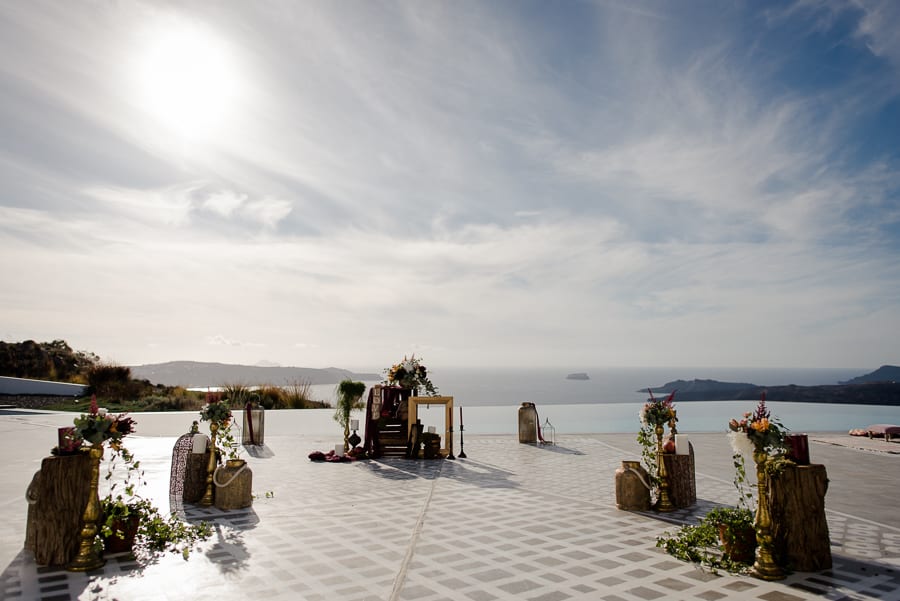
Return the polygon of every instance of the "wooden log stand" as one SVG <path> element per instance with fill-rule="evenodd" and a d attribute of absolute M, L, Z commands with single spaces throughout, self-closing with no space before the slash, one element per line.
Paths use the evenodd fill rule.
<path fill-rule="evenodd" d="M 226 466 L 218 468 L 215 477 L 214 506 L 221 510 L 240 509 L 252 505 L 252 472 L 249 467 L 230 466 L 226 464 Z"/>
<path fill-rule="evenodd" d="M 36 473 L 26 495 L 29 503 L 27 515 L 25 549 L 32 551 L 37 565 L 66 565 L 77 555 L 81 538 L 82 518 L 90 491 L 91 475 L 90 459 L 85 452 L 72 455 L 47 457 L 43 459 L 40 471 Z"/>
<path fill-rule="evenodd" d="M 183 489 L 183 502 L 196 504 L 203 498 L 206 488 L 207 469 L 209 460 L 209 450 L 204 453 L 191 453 L 187 455 L 184 478 Z"/>
<path fill-rule="evenodd" d="M 677 455 L 669 452 L 663 454 L 667 475 L 669 496 L 672 503 L 676 508 L 685 508 L 696 504 L 696 483 L 694 451 L 691 444 L 687 455 Z"/>
<path fill-rule="evenodd" d="M 773 542 L 775 559 L 778 564 L 794 571 L 812 572 L 830 569 L 832 565 L 829 533 L 825 513 L 824 500 L 828 485 L 827 473 L 824 465 L 798 465 L 785 467 L 780 474 L 768 476 L 768 506 L 773 522 Z"/>

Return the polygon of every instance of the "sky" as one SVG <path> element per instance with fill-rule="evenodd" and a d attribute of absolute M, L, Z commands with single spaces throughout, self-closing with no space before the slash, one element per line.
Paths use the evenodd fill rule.
<path fill-rule="evenodd" d="M 0 340 L 60 340 L 124 366 L 178 360 L 380 370 L 413 353 L 431 367 L 567 366 L 876 367 L 900 362 L 900 3 L 891 0 L 759 1 L 522 0 L 458 1 L 58 2 L 0 0 Z"/>

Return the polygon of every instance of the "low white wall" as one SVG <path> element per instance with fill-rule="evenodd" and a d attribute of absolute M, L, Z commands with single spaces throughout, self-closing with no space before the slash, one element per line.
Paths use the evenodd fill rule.
<path fill-rule="evenodd" d="M 13 395 L 36 395 L 59 396 L 84 396 L 88 387 L 84 385 L 9 377 L 0 376 L 0 394 Z"/>

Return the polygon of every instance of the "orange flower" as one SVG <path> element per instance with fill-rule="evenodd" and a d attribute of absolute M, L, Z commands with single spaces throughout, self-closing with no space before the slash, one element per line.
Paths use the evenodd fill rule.
<path fill-rule="evenodd" d="M 766 418 L 762 418 L 762 419 L 755 421 L 750 424 L 751 428 L 752 428 L 758 432 L 765 432 L 769 430 L 770 424 L 769 420 Z"/>

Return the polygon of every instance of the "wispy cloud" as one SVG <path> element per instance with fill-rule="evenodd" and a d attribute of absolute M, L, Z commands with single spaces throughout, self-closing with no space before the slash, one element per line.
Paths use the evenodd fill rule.
<path fill-rule="evenodd" d="M 0 270 L 7 284 L 0 296 L 3 313 L 39 338 L 81 338 L 76 346 L 111 345 L 120 362 L 188 358 L 257 362 L 259 345 L 282 364 L 382 365 L 390 357 L 426 348 L 431 363 L 839 365 L 889 361 L 897 345 L 875 334 L 900 321 L 898 152 L 883 124 L 896 123 L 898 11 L 891 2 L 858 1 L 851 3 L 796 2 L 773 8 L 712 3 L 691 9 L 657 2 L 572 3 L 552 10 L 537 3 L 336 3 L 244 5 L 88 5 L 75 12 L 55 3 L 8 4 L 0 8 L 0 125 L 6 133 L 0 151 Z M 143 111 L 134 66 L 157 30 L 198 23 L 223 46 L 238 86 L 221 126 L 202 137 L 187 136 Z M 86 317 L 76 325 L 58 315 L 60 290 L 69 311 Z M 129 332 L 129 342 L 96 337 L 100 329 Z"/>

